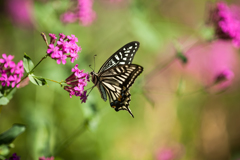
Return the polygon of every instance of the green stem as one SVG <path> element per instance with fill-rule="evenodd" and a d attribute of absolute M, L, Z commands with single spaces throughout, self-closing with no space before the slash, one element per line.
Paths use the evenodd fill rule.
<path fill-rule="evenodd" d="M 195 91 L 188 93 L 183 94 L 180 96 L 186 96 L 195 94 L 199 93 L 204 92 L 208 89 L 214 86 L 216 83 L 214 83 L 212 84 L 207 86 L 199 89 Z"/>
<path fill-rule="evenodd" d="M 175 59 L 176 59 L 176 55 L 172 58 L 166 63 L 162 65 L 163 64 L 158 64 L 156 68 L 155 66 L 155 69 L 154 69 L 144 77 L 149 77 L 147 83 L 146 81 L 145 85 L 150 82 L 152 76 L 156 74 L 157 70 L 159 74 L 160 72 L 165 71 L 163 70 L 170 66 Z"/>
<path fill-rule="evenodd" d="M 25 79 L 29 76 L 29 74 L 33 73 L 35 69 L 42 61 L 48 57 L 48 55 L 45 55 L 34 67 L 34 68 L 21 79 L 20 82 L 17 83 L 14 88 L 10 88 L 12 89 L 5 95 L 7 96 L 11 93 L 13 89 Z"/>
<path fill-rule="evenodd" d="M 48 57 L 48 54 L 44 56 L 37 64 L 38 65 L 35 65 L 33 69 L 28 73 L 28 75 L 34 72 L 35 68 L 45 59 Z"/>
<path fill-rule="evenodd" d="M 0 105 L 0 113 L 1 113 L 3 105 Z"/>
<path fill-rule="evenodd" d="M 59 82 L 51 79 L 45 78 L 43 79 L 56 83 L 60 84 L 62 86 L 64 84 L 61 84 L 66 82 L 64 81 Z"/>
<path fill-rule="evenodd" d="M 55 156 L 57 155 L 70 145 L 74 140 L 76 138 L 86 130 L 88 126 L 89 122 L 89 120 L 85 120 L 80 126 L 81 127 L 79 127 L 73 132 L 71 136 L 59 145 L 59 148 L 58 146 L 53 154 Z"/>

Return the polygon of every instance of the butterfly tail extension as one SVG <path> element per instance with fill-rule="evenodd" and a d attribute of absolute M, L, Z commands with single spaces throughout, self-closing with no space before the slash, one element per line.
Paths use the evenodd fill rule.
<path fill-rule="evenodd" d="M 127 110 L 134 119 L 134 116 L 131 111 L 129 107 L 127 107 Z"/>

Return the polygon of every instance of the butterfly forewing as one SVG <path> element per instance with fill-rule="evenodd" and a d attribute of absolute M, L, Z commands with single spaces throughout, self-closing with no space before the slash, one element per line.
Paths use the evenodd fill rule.
<path fill-rule="evenodd" d="M 132 85 L 139 74 L 143 71 L 143 67 L 140 66 L 135 64 L 131 64 L 129 65 L 119 65 L 115 67 L 113 67 L 100 74 L 100 81 L 103 82 L 115 85 L 120 87 L 120 88 L 124 86 L 124 87 L 128 88 Z"/>
<path fill-rule="evenodd" d="M 110 68 L 118 65 L 131 64 L 132 60 L 133 60 L 134 56 L 138 49 L 140 45 L 140 43 L 136 41 L 134 41 L 125 45 L 117 51 L 103 64 L 98 73 L 100 73 Z"/>

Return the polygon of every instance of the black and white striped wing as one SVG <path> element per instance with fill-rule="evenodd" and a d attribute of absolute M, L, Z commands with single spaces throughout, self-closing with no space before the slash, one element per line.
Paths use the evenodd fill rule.
<path fill-rule="evenodd" d="M 119 65 L 131 64 L 132 60 L 133 60 L 134 56 L 138 49 L 140 45 L 140 43 L 136 41 L 134 41 L 127 44 L 122 47 L 117 51 L 109 58 L 107 60 L 102 66 L 98 72 L 99 73 L 100 73 L 112 67 Z"/>
<path fill-rule="evenodd" d="M 99 85 L 104 88 L 109 98 L 110 104 L 116 111 L 122 110 L 126 110 L 133 116 L 132 112 L 129 108 L 129 104 L 131 100 L 131 95 L 129 89 L 132 85 L 137 77 L 142 73 L 143 69 L 143 67 L 135 64 L 130 64 L 128 65 L 119 65 L 115 67 L 113 67 L 101 73 L 99 77 L 101 82 Z"/>

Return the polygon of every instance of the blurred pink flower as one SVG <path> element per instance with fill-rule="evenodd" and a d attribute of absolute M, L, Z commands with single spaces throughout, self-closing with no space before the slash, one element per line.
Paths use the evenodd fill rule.
<path fill-rule="evenodd" d="M 233 43 L 236 47 L 240 47 L 240 6 L 234 5 L 229 5 L 229 7 L 226 3 L 222 2 L 220 2 L 216 4 L 216 6 L 211 10 L 210 19 L 212 23 L 213 23 L 215 28 L 215 32 L 218 37 L 222 39 L 231 39 Z"/>
<path fill-rule="evenodd" d="M 71 12 L 66 12 L 62 14 L 60 18 L 63 23 L 75 23 L 73 22 L 77 21 L 78 18 L 77 17 L 75 13 Z"/>
<path fill-rule="evenodd" d="M 170 149 L 163 149 L 158 153 L 157 158 L 157 160 L 173 160 L 174 156 L 174 154 L 172 150 Z"/>
<path fill-rule="evenodd" d="M 29 84 L 29 77 L 28 77 L 22 81 L 19 86 L 19 88 L 25 87 L 25 86 Z"/>
<path fill-rule="evenodd" d="M 237 68 L 238 63 L 237 58 L 238 60 L 236 49 L 232 46 L 230 42 L 228 42 L 219 40 L 217 41 L 213 41 L 212 43 L 200 44 L 194 46 L 188 50 L 185 54 L 188 59 L 188 63 L 183 66 L 183 71 L 184 71 L 192 77 L 193 77 L 205 86 L 213 86 L 215 83 L 215 89 L 218 90 L 226 89 L 228 87 L 232 84 L 235 76 L 235 74 L 239 72 L 238 67 Z"/>
<path fill-rule="evenodd" d="M 60 18 L 63 23 L 72 23 L 78 20 L 83 26 L 87 26 L 91 25 L 93 21 L 94 21 L 96 17 L 96 13 L 92 10 L 93 1 L 91 0 L 78 0 L 78 4 L 76 10 L 73 12 L 66 12 L 62 14 Z"/>
<path fill-rule="evenodd" d="M 53 156 L 48 158 L 46 158 L 43 156 L 44 157 L 39 157 L 39 160 L 54 160 L 54 157 Z"/>
<path fill-rule="evenodd" d="M 177 145 L 176 146 L 168 147 L 164 147 L 159 149 L 156 155 L 156 160 L 177 160 L 181 159 L 184 153 L 184 149 L 183 146 Z"/>
<path fill-rule="evenodd" d="M 226 69 L 224 70 L 223 70 L 217 74 L 215 79 L 215 83 L 221 83 L 219 82 L 229 81 L 233 79 L 234 78 L 234 74 L 231 70 L 227 69 Z"/>
<path fill-rule="evenodd" d="M 10 17 L 13 22 L 18 25 L 25 27 L 30 27 L 32 26 L 33 4 L 32 0 L 7 0 L 6 3 L 6 11 Z"/>

